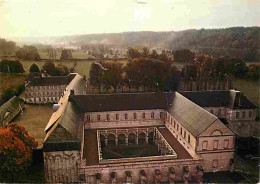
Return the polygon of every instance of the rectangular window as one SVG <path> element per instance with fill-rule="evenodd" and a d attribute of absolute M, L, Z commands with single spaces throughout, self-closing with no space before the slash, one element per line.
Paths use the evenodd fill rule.
<path fill-rule="evenodd" d="M 221 116 L 221 109 L 218 109 L 218 116 Z"/>
<path fill-rule="evenodd" d="M 214 159 L 212 165 L 213 168 L 217 168 L 218 166 L 218 160 L 216 159 Z"/>
<path fill-rule="evenodd" d="M 142 118 L 145 118 L 145 113 L 143 113 L 142 116 Z"/>
<path fill-rule="evenodd" d="M 202 150 L 207 150 L 208 145 L 208 141 L 203 141 L 202 146 Z"/>
<path fill-rule="evenodd" d="M 179 125 L 177 123 L 177 131 L 179 131 Z"/>
<path fill-rule="evenodd" d="M 106 115 L 107 121 L 110 121 L 110 115 L 108 114 Z"/>
<path fill-rule="evenodd" d="M 100 115 L 97 115 L 97 121 L 100 121 L 101 117 L 100 119 Z"/>
<path fill-rule="evenodd" d="M 182 130 L 182 126 L 180 130 L 181 136 L 183 132 Z"/>
<path fill-rule="evenodd" d="M 245 118 L 245 111 L 243 111 L 242 114 L 242 118 Z"/>
<path fill-rule="evenodd" d="M 190 143 L 190 135 L 188 135 L 188 143 Z"/>
<path fill-rule="evenodd" d="M 134 113 L 134 119 L 137 119 L 137 113 Z"/>
<path fill-rule="evenodd" d="M 125 114 L 125 120 L 129 119 L 128 118 L 128 114 Z"/>
<path fill-rule="evenodd" d="M 119 120 L 119 114 L 116 114 L 116 120 Z"/>
<path fill-rule="evenodd" d="M 173 119 L 171 117 L 171 126 L 173 123 Z"/>
<path fill-rule="evenodd" d="M 239 118 L 239 112 L 236 112 L 236 118 Z"/>
<path fill-rule="evenodd" d="M 154 112 L 151 113 L 151 118 L 154 118 Z"/>
<path fill-rule="evenodd" d="M 160 112 L 160 118 L 163 118 L 163 112 Z"/>
<path fill-rule="evenodd" d="M 249 116 L 251 119 L 252 115 L 252 111 L 249 111 Z"/>
<path fill-rule="evenodd" d="M 229 145 L 229 140 L 224 140 L 224 149 L 227 149 Z"/>
<path fill-rule="evenodd" d="M 218 143 L 219 141 L 218 140 L 214 140 L 213 143 L 213 148 L 214 150 L 218 149 Z"/>
<path fill-rule="evenodd" d="M 176 122 L 174 120 L 174 128 L 176 128 Z"/>
<path fill-rule="evenodd" d="M 86 119 L 88 123 L 89 121 L 90 123 L 90 115 L 87 115 Z"/>
<path fill-rule="evenodd" d="M 184 131 L 184 139 L 186 139 L 186 131 Z"/>
<path fill-rule="evenodd" d="M 211 108 L 210 113 L 212 113 L 213 115 L 214 111 L 213 108 L 212 110 Z"/>

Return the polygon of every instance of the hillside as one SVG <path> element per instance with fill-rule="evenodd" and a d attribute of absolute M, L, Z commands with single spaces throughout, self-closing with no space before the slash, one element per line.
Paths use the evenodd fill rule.
<path fill-rule="evenodd" d="M 100 34 L 95 34 L 71 36 L 59 37 L 56 41 L 61 43 L 68 42 L 74 45 L 94 44 L 98 44 L 109 45 L 116 47 L 140 47 L 159 48 L 175 50 L 176 49 L 187 48 L 196 51 L 200 51 L 207 54 L 215 56 L 226 56 L 224 55 L 239 57 L 246 60 L 250 61 L 254 61 L 259 60 L 260 52 L 260 27 L 231 27 L 233 28 L 217 29 L 213 29 L 187 30 L 175 32 L 128 32 L 122 33 Z"/>

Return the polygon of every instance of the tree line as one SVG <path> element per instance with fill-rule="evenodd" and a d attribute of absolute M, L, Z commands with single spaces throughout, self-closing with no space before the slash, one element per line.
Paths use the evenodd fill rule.
<path fill-rule="evenodd" d="M 139 89 L 141 86 L 144 90 L 153 91 L 159 90 L 164 91 L 172 91 L 177 89 L 180 79 L 193 80 L 223 80 L 230 79 L 231 76 L 242 78 L 259 79 L 259 74 L 260 70 L 259 65 L 254 64 L 247 66 L 245 61 L 236 58 L 224 57 L 215 58 L 207 55 L 197 54 L 189 50 L 185 49 L 168 52 L 169 51 L 163 51 L 158 54 L 156 50 L 152 50 L 152 52 L 146 47 L 141 50 L 134 48 L 129 48 L 127 53 L 128 55 L 128 61 L 126 65 L 117 61 L 103 61 L 92 63 L 90 71 L 90 84 L 102 91 L 102 88 L 108 90 L 113 89 L 115 93 L 120 88 L 127 86 L 129 89 L 134 88 Z M 184 65 L 181 70 L 177 68 L 175 64 L 176 62 L 181 63 Z"/>

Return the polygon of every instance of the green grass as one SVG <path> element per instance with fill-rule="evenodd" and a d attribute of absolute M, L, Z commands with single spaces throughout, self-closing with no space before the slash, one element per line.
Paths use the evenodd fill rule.
<path fill-rule="evenodd" d="M 242 92 L 253 102 L 256 104 L 259 104 L 260 102 L 259 89 L 260 91 L 259 81 L 254 80 L 238 79 L 234 79 L 233 82 L 233 87 Z"/>
<path fill-rule="evenodd" d="M 25 104 L 25 108 L 23 114 L 24 115 L 20 115 L 14 120 L 17 124 L 18 123 L 22 124 L 29 133 L 32 136 L 37 140 L 38 144 L 38 148 L 41 148 L 42 146 L 43 141 L 45 137 L 45 133 L 44 130 L 52 114 L 52 106 L 51 104 L 47 105 L 39 105 Z"/>

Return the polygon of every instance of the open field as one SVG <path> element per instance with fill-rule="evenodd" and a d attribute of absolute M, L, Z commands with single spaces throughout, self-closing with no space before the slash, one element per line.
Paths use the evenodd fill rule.
<path fill-rule="evenodd" d="M 94 61 L 89 61 L 85 60 L 87 61 L 61 61 L 63 62 L 58 61 L 54 62 L 55 66 L 56 66 L 60 64 L 64 65 L 68 67 L 68 69 L 72 68 L 74 65 L 74 63 L 76 63 L 75 72 L 76 72 L 83 76 L 84 75 L 86 75 L 87 79 L 89 76 L 89 71 L 92 63 L 96 61 L 92 60 Z M 38 65 L 40 69 L 41 69 L 44 64 L 44 61 L 21 61 L 21 62 L 23 65 L 26 72 L 28 73 L 31 65 L 34 63 Z M 127 61 L 120 61 L 124 63 Z"/>
<path fill-rule="evenodd" d="M 37 140 L 38 144 L 38 148 L 42 148 L 42 144 L 45 137 L 45 133 L 44 130 L 52 114 L 52 105 L 37 105 L 25 104 L 25 108 L 23 114 L 16 118 L 15 122 L 18 123 L 22 124 L 29 133 L 32 136 Z"/>
<path fill-rule="evenodd" d="M 256 104 L 260 104 L 260 98 L 259 92 L 260 88 L 259 81 L 252 80 L 240 79 L 236 79 L 234 80 L 233 81 L 233 87 L 242 92 L 253 102 Z"/>

